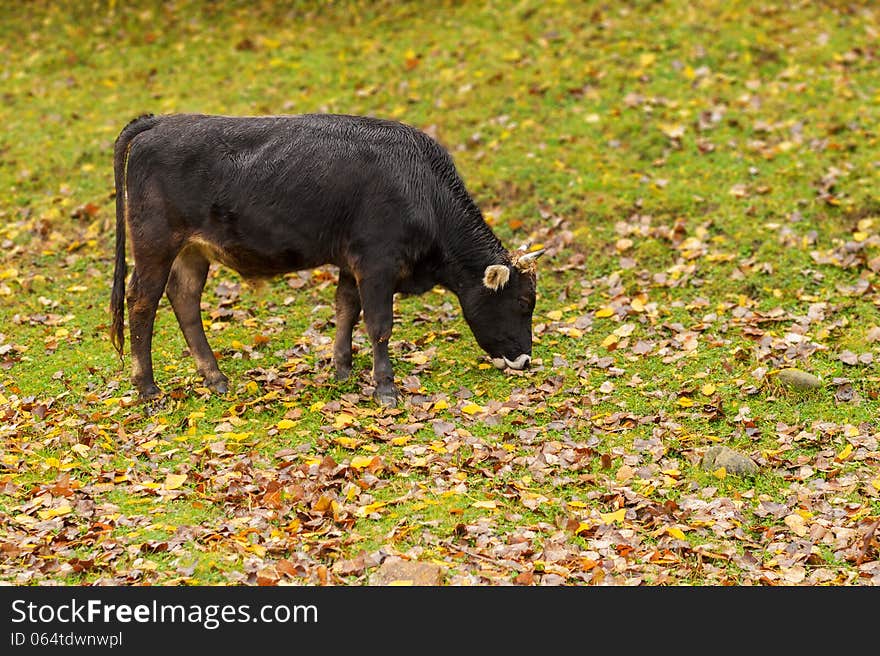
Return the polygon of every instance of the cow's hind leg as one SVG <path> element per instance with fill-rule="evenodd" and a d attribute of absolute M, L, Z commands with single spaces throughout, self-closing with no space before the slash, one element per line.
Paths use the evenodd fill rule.
<path fill-rule="evenodd" d="M 352 367 L 352 335 L 361 311 L 361 301 L 356 282 L 350 271 L 341 268 L 335 296 L 336 330 L 334 349 L 334 361 L 337 380 L 343 381 L 349 377 Z"/>
<path fill-rule="evenodd" d="M 360 280 L 359 289 L 364 315 L 364 320 L 372 343 L 373 359 L 373 377 L 375 385 L 374 397 L 380 404 L 393 407 L 397 405 L 398 393 L 394 385 L 393 369 L 389 358 L 388 345 L 391 336 L 393 320 L 393 277 L 376 276 Z"/>
<path fill-rule="evenodd" d="M 208 388 L 219 394 L 225 394 L 228 390 L 228 379 L 219 369 L 215 356 L 208 343 L 202 322 L 200 307 L 201 298 L 211 262 L 200 253 L 191 247 L 179 253 L 173 264 L 166 288 L 166 292 L 190 351 L 196 363 L 199 374 L 203 377 Z"/>
<path fill-rule="evenodd" d="M 136 253 L 134 269 L 128 285 L 126 294 L 129 311 L 129 324 L 132 359 L 132 382 L 137 389 L 141 400 L 148 400 L 161 395 L 154 379 L 151 350 L 154 323 L 157 308 L 167 282 L 171 267 L 171 257 L 138 258 Z"/>

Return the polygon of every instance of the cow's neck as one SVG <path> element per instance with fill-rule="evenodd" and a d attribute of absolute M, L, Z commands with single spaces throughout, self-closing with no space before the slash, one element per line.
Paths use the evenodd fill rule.
<path fill-rule="evenodd" d="M 481 284 L 486 267 L 493 264 L 510 264 L 510 258 L 506 250 L 487 224 L 478 210 L 473 206 L 472 211 L 452 222 L 445 238 L 446 251 L 445 272 L 443 284 L 452 291 L 458 294 L 461 289 Z"/>

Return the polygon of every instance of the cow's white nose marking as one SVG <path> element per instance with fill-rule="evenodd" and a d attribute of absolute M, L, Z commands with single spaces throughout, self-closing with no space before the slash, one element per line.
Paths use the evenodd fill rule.
<path fill-rule="evenodd" d="M 503 359 L 507 366 L 511 368 L 511 369 L 520 370 L 524 369 L 529 363 L 531 358 L 526 354 L 522 354 L 512 361 L 505 357 Z"/>

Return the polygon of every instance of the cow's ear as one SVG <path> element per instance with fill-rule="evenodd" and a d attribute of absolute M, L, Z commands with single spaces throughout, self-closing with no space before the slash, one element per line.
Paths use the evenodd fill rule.
<path fill-rule="evenodd" d="M 492 290 L 497 290 L 503 287 L 508 282 L 510 275 L 510 271 L 507 265 L 487 265 L 484 274 L 483 283 L 488 288 Z"/>

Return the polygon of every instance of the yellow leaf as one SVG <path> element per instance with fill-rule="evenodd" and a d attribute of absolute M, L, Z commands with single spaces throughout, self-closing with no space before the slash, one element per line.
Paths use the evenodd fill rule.
<path fill-rule="evenodd" d="M 713 395 L 716 390 L 716 386 L 710 383 L 706 383 L 701 388 L 701 393 L 705 396 L 709 397 Z"/>
<path fill-rule="evenodd" d="M 688 397 L 684 396 L 677 399 L 677 403 L 680 407 L 687 408 L 694 406 L 694 401 Z"/>
<path fill-rule="evenodd" d="M 17 523 L 22 524 L 28 526 L 35 524 L 37 520 L 29 515 L 22 514 L 18 514 L 13 518 Z"/>
<path fill-rule="evenodd" d="M 72 507 L 68 504 L 64 504 L 55 508 L 38 511 L 38 515 L 41 519 L 46 520 L 68 514 L 72 511 Z"/>
<path fill-rule="evenodd" d="M 164 485 L 164 489 L 171 490 L 179 488 L 186 480 L 187 476 L 184 474 L 168 474 L 165 480 Z"/>
<path fill-rule="evenodd" d="M 388 504 L 385 502 L 376 502 L 357 508 L 357 514 L 362 517 L 372 514 L 376 512 L 386 506 Z"/>
<path fill-rule="evenodd" d="M 600 513 L 601 520 L 605 524 L 610 524 L 614 522 L 622 523 L 624 521 L 626 509 L 625 508 L 621 508 L 615 512 L 609 513 Z"/>
<path fill-rule="evenodd" d="M 285 430 L 290 429 L 296 426 L 298 422 L 288 419 L 281 419 L 275 426 L 280 430 Z"/>
<path fill-rule="evenodd" d="M 547 317 L 554 321 L 560 321 L 563 315 L 562 311 L 558 310 L 553 310 L 548 312 L 547 313 Z"/>
<path fill-rule="evenodd" d="M 464 413 L 471 415 L 484 411 L 484 408 L 479 405 L 472 403 L 462 406 L 461 411 Z"/>
<path fill-rule="evenodd" d="M 391 439 L 390 442 L 393 446 L 402 446 L 408 443 L 412 436 L 398 436 Z"/>
<path fill-rule="evenodd" d="M 679 139 L 684 135 L 685 131 L 685 126 L 678 124 L 665 124 L 660 126 L 661 129 L 664 134 L 671 139 Z"/>
<path fill-rule="evenodd" d="M 7 465 L 13 466 L 18 463 L 18 456 L 7 454 L 2 456 L 2 462 Z"/>
<path fill-rule="evenodd" d="M 720 480 L 723 480 L 726 476 L 727 472 L 726 471 L 726 467 L 722 466 L 713 472 L 713 475 Z"/>
<path fill-rule="evenodd" d="M 853 450 L 852 445 L 848 443 L 836 456 L 836 460 L 843 461 L 847 459 L 852 454 Z"/>
<path fill-rule="evenodd" d="M 617 335 L 613 333 L 607 336 L 602 342 L 602 346 L 606 348 L 615 344 L 621 339 Z"/>
<path fill-rule="evenodd" d="M 60 467 L 60 459 L 53 457 L 49 457 L 45 459 L 45 463 L 48 467 L 52 467 L 56 468 Z"/>
<path fill-rule="evenodd" d="M 372 463 L 375 456 L 356 456 L 351 459 L 350 466 L 355 468 L 360 469 L 368 467 Z"/>
<path fill-rule="evenodd" d="M 318 401 L 314 403 L 309 407 L 309 410 L 315 412 L 315 411 L 319 411 L 324 407 L 325 403 L 322 401 Z"/>
<path fill-rule="evenodd" d="M 334 442 L 345 448 L 354 449 L 360 444 L 359 440 L 350 437 L 344 436 L 334 437 Z"/>
<path fill-rule="evenodd" d="M 792 513 L 784 518 L 783 521 L 794 533 L 800 537 L 804 537 L 808 534 L 809 530 L 803 517 L 797 514 Z"/>
<path fill-rule="evenodd" d="M 259 388 L 258 384 L 254 381 L 250 381 L 245 385 L 246 392 L 250 394 L 254 394 L 258 392 Z"/>
<path fill-rule="evenodd" d="M 148 451 L 157 445 L 159 441 L 152 439 L 146 442 L 142 443 L 138 448 L 143 451 Z"/>
<path fill-rule="evenodd" d="M 496 509 L 497 505 L 495 501 L 490 500 L 488 501 L 477 501 L 472 504 L 472 507 L 478 508 L 489 509 Z"/>
<path fill-rule="evenodd" d="M 675 527 L 668 527 L 665 529 L 667 534 L 676 539 L 681 540 L 686 540 L 686 536 L 684 532 L 680 529 Z"/>
<path fill-rule="evenodd" d="M 656 55 L 653 53 L 641 53 L 639 57 L 639 64 L 643 67 L 647 67 L 653 65 L 656 60 Z"/>
<path fill-rule="evenodd" d="M 78 443 L 71 446 L 71 450 L 80 455 L 85 456 L 89 452 L 89 448 L 86 444 Z"/>
<path fill-rule="evenodd" d="M 878 477 L 871 482 L 871 484 L 876 490 L 880 491 L 880 477 Z"/>
<path fill-rule="evenodd" d="M 578 525 L 574 532 L 576 536 L 579 535 L 590 530 L 594 526 L 589 522 L 580 521 Z"/>
<path fill-rule="evenodd" d="M 595 316 L 599 318 L 605 318 L 613 316 L 615 313 L 613 309 L 609 306 L 605 306 L 596 311 Z"/>
<path fill-rule="evenodd" d="M 442 399 L 437 401 L 433 405 L 433 410 L 436 411 L 447 409 L 449 406 L 445 400 Z"/>
<path fill-rule="evenodd" d="M 350 425 L 354 422 L 354 417 L 346 413 L 341 412 L 336 416 L 334 420 L 333 427 L 337 429 L 343 428 Z"/>

